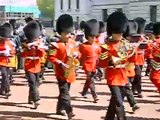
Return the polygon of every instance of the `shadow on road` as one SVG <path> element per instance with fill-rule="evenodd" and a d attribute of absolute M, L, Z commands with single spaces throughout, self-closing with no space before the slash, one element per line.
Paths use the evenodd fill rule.
<path fill-rule="evenodd" d="M 24 103 L 20 103 L 8 102 L 0 102 L 0 105 L 3 106 L 13 106 L 23 108 L 30 108 L 31 109 L 33 107 L 26 106 L 30 104 L 23 102 Z"/>
<path fill-rule="evenodd" d="M 75 101 L 86 102 L 93 103 L 93 100 L 90 100 L 86 98 L 74 96 L 75 97 L 71 97 L 71 100 Z"/>
<path fill-rule="evenodd" d="M 127 120 L 160 120 L 160 118 L 151 118 L 139 117 L 131 117 L 127 116 Z M 104 120 L 104 117 L 101 117 L 102 120 Z"/>
<path fill-rule="evenodd" d="M 55 115 L 57 114 L 55 113 L 50 113 L 50 114 L 38 112 L 21 111 L 20 111 L 0 111 L 0 120 L 24 120 L 24 118 L 27 117 L 29 118 L 25 119 L 26 120 L 31 120 L 29 119 L 34 118 L 38 120 L 68 120 L 66 116 Z M 74 119 L 73 117 L 73 120 L 83 120 L 81 119 Z"/>
<path fill-rule="evenodd" d="M 57 82 L 56 81 L 52 81 L 42 80 L 42 84 L 57 84 Z"/>
<path fill-rule="evenodd" d="M 40 98 L 45 99 L 58 99 L 58 96 L 40 96 Z"/>
<path fill-rule="evenodd" d="M 160 100 L 148 100 L 140 99 L 136 99 L 137 103 L 141 103 L 146 104 L 144 103 L 149 104 L 160 104 Z"/>
<path fill-rule="evenodd" d="M 73 107 L 81 109 L 93 110 L 97 111 L 102 110 L 106 110 L 108 108 L 106 106 L 102 106 L 94 105 L 72 105 Z"/>

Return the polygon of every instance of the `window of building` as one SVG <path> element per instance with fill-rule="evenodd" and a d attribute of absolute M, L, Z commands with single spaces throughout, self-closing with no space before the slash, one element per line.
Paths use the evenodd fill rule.
<path fill-rule="evenodd" d="M 123 12 L 123 9 L 122 8 L 118 8 L 117 11 L 122 12 Z"/>
<path fill-rule="evenodd" d="M 63 0 L 60 0 L 60 9 L 63 10 Z"/>
<path fill-rule="evenodd" d="M 108 18 L 108 14 L 107 9 L 102 9 L 102 18 L 104 23 L 107 19 Z"/>
<path fill-rule="evenodd" d="M 79 6 L 80 4 L 79 5 L 80 1 L 78 0 L 76 0 L 76 9 L 79 9 L 81 7 Z"/>
<path fill-rule="evenodd" d="M 150 21 L 155 22 L 157 21 L 157 6 L 150 6 Z"/>
<path fill-rule="evenodd" d="M 71 0 L 68 0 L 68 9 L 71 9 Z"/>
<path fill-rule="evenodd" d="M 21 13 L 19 11 L 17 14 L 17 17 L 21 17 Z"/>

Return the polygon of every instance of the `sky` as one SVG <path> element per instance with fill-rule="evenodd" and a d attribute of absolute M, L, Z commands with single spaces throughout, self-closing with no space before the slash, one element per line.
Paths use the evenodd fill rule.
<path fill-rule="evenodd" d="M 0 0 L 0 5 L 8 5 L 21 6 L 35 6 L 36 4 L 36 0 Z"/>

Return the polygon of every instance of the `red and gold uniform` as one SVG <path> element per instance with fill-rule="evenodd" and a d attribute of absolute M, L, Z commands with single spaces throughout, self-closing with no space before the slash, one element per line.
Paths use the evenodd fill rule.
<path fill-rule="evenodd" d="M 39 37 L 41 33 L 40 27 L 39 23 L 35 21 L 30 21 L 24 28 L 24 33 L 27 39 L 26 38 L 26 42 L 22 43 L 22 46 L 23 50 L 21 52 L 21 56 L 24 57 L 25 61 L 24 62 L 24 66 L 26 74 L 27 80 L 28 80 L 29 90 L 28 102 L 29 104 L 33 103 L 34 107 L 34 109 L 38 109 L 37 108 L 39 104 L 40 97 L 39 94 L 39 89 L 38 91 L 39 85 L 39 74 L 41 70 L 41 65 L 40 58 L 43 57 L 44 53 L 44 51 L 41 47 L 41 42 L 42 42 L 39 38 Z"/>
<path fill-rule="evenodd" d="M 82 94 L 82 96 L 85 96 L 87 94 L 88 90 L 89 89 L 90 89 L 95 102 L 96 102 L 97 95 L 95 91 L 94 78 L 96 75 L 97 63 L 99 56 L 101 52 L 101 50 L 99 44 L 95 43 L 96 42 L 91 43 L 87 41 L 88 42 L 83 43 L 79 48 L 79 51 L 81 55 L 81 63 L 83 68 L 82 68 L 85 72 L 85 73 L 87 76 L 86 82 L 83 89 Z"/>
<path fill-rule="evenodd" d="M 72 57 L 77 56 L 78 58 L 78 51 L 76 47 L 76 42 L 74 40 L 70 39 L 69 39 L 67 43 L 65 43 L 60 40 L 59 41 L 52 44 L 52 46 L 49 51 L 49 59 L 55 66 L 54 65 L 55 69 L 55 74 L 58 80 L 65 80 L 70 83 L 75 82 L 76 79 L 75 72 L 71 71 L 70 75 L 67 78 L 65 75 L 66 69 L 64 69 L 61 67 L 60 66 L 61 63 L 67 64 L 68 60 L 69 62 L 70 57 Z M 72 56 L 69 55 L 73 54 L 72 55 Z"/>
<path fill-rule="evenodd" d="M 102 53 L 100 59 L 100 66 L 107 69 L 105 71 L 105 75 L 107 82 L 107 84 L 112 86 L 113 85 L 120 86 L 124 86 L 128 83 L 128 79 L 126 73 L 125 65 L 126 61 L 123 61 L 122 64 L 120 64 L 115 67 L 109 63 L 111 59 L 112 56 L 117 57 L 118 57 L 117 52 L 115 49 L 118 44 L 119 44 L 121 43 L 117 41 L 115 42 L 107 42 L 107 44 L 102 46 Z"/>
<path fill-rule="evenodd" d="M 0 91 L 2 95 L 6 95 L 7 97 L 10 96 L 10 85 L 8 75 L 8 65 L 10 61 L 9 61 L 10 59 L 9 58 L 16 53 L 14 53 L 14 49 L 15 51 L 14 46 L 11 41 L 7 38 L 1 38 L 0 43 L 0 69 L 2 77 L 1 86 L 1 91 Z"/>
<path fill-rule="evenodd" d="M 28 46 L 28 48 L 24 48 L 24 50 L 21 54 L 21 56 L 25 58 L 24 65 L 25 70 L 30 72 L 33 73 L 39 73 L 41 70 L 41 63 L 40 58 L 43 57 L 44 53 L 44 50 L 42 49 L 38 49 L 38 46 L 34 45 L 36 46 L 32 45 L 34 46 Z"/>
<path fill-rule="evenodd" d="M 159 50 L 160 46 L 160 38 L 156 38 L 154 43 L 153 43 L 155 47 L 151 48 L 154 50 L 152 50 L 152 54 L 153 58 L 152 57 L 151 64 L 152 68 L 151 69 L 150 78 L 153 83 L 157 88 L 159 93 L 160 93 L 160 48 Z"/>
<path fill-rule="evenodd" d="M 15 50 L 14 46 L 10 40 L 6 38 L 5 37 L 3 41 L 3 37 L 0 43 L 0 48 L 1 52 L 8 52 L 6 53 L 10 56 L 5 55 L 7 56 L 3 55 L 5 56 L 0 56 L 0 60 L 1 58 L 0 62 L 0 66 L 10 67 L 8 66 L 10 63 L 10 59 L 9 58 L 15 54 Z"/>

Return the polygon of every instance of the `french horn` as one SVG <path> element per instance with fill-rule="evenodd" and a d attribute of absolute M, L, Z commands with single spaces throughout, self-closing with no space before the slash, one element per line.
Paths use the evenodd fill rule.
<path fill-rule="evenodd" d="M 120 39 L 120 42 L 115 48 L 116 51 L 118 56 L 117 57 L 113 56 L 112 55 L 112 60 L 115 65 L 120 63 L 125 60 L 126 60 L 131 57 L 135 54 L 135 49 L 136 51 L 135 47 L 132 46 L 129 41 L 124 38 L 123 37 L 121 41 Z"/>

